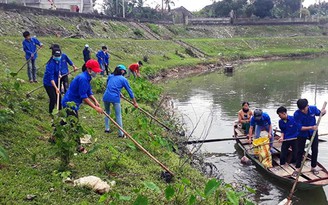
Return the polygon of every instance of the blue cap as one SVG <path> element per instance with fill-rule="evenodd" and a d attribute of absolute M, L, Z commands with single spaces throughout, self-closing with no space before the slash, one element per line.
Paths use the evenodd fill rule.
<path fill-rule="evenodd" d="M 121 64 L 116 67 L 118 67 L 122 70 L 126 71 L 127 70 L 125 66 Z"/>

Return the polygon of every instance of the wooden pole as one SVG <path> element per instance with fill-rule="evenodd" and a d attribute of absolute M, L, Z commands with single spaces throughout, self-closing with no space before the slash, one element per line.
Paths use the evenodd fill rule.
<path fill-rule="evenodd" d="M 138 109 L 147 115 L 154 120 L 159 124 L 165 128 L 169 131 L 172 131 L 170 128 L 156 118 L 149 113 L 143 109 L 139 107 L 138 108 Z M 133 102 L 132 102 L 122 95 L 121 96 L 121 97 L 132 105 L 134 105 Z"/>
<path fill-rule="evenodd" d="M 131 140 L 132 140 L 133 143 L 147 155 L 158 164 L 164 169 L 168 172 L 173 176 L 174 176 L 174 173 L 172 172 L 163 164 L 153 156 L 144 148 L 134 139 L 133 140 L 132 136 L 128 133 L 119 125 L 104 111 L 103 114 L 108 118 L 109 118 L 112 123 L 117 127 Z"/>
<path fill-rule="evenodd" d="M 205 143 L 213 142 L 226 141 L 240 139 L 248 139 L 248 137 L 241 137 L 237 138 L 226 138 L 216 139 L 200 140 L 188 141 L 182 143 L 184 144 L 190 144 Z"/>
<path fill-rule="evenodd" d="M 58 84 L 57 88 L 59 89 L 59 93 L 57 93 L 57 109 L 59 112 L 59 104 L 60 98 L 61 86 L 61 82 L 60 84 L 61 79 L 60 72 L 59 73 L 58 80 Z"/>

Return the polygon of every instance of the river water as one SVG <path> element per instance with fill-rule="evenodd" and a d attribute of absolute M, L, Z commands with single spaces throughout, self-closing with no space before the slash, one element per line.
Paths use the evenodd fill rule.
<path fill-rule="evenodd" d="M 317 59 L 273 61 L 257 62 L 249 63 L 238 66 L 232 75 L 228 75 L 220 71 L 200 75 L 177 80 L 173 80 L 165 83 L 166 92 L 173 98 L 173 105 L 189 134 L 194 129 L 193 136 L 198 139 L 207 135 L 207 139 L 226 138 L 233 136 L 233 124 L 237 117 L 237 113 L 240 109 L 242 101 L 249 101 L 251 109 L 261 108 L 270 115 L 274 128 L 277 127 L 278 117 L 275 110 L 280 106 L 285 106 L 291 116 L 297 108 L 296 101 L 300 98 L 307 98 L 310 105 L 317 105 L 320 110 L 324 101 L 328 99 L 328 58 L 315 58 Z M 205 143 L 201 148 L 201 152 L 206 153 L 207 161 L 214 163 L 225 181 L 230 183 L 245 184 L 255 189 L 257 193 L 249 196 L 257 204 L 276 204 L 287 196 L 291 187 L 280 183 L 261 172 L 254 165 L 246 166 L 241 164 L 240 159 L 243 155 L 238 149 L 234 141 L 223 141 L 225 142 Z M 303 191 L 298 190 L 295 195 L 298 202 L 295 204 L 314 205 L 320 205 L 327 204 L 328 186 L 319 189 Z M 328 168 L 328 142 L 322 142 L 319 146 L 319 162 Z M 324 116 L 319 127 L 319 134 L 328 133 L 328 116 Z"/>

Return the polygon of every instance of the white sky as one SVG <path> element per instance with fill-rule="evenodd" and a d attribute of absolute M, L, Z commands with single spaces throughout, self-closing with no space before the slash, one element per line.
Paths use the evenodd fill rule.
<path fill-rule="evenodd" d="M 197 11 L 208 5 L 212 4 L 213 1 L 211 0 L 173 0 L 173 1 L 175 4 L 176 5 L 171 7 L 174 8 L 182 6 L 183 6 L 189 10 L 192 11 Z M 161 0 L 143 0 L 145 1 L 145 5 L 152 7 L 154 7 L 158 4 L 161 4 Z M 317 2 L 321 1 L 328 1 L 328 0 L 304 0 L 304 1 L 303 5 L 306 7 Z M 102 0 L 97 0 L 98 3 L 102 2 Z"/>

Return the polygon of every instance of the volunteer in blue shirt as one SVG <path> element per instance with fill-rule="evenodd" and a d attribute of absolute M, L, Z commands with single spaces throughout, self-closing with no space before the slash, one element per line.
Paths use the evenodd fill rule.
<path fill-rule="evenodd" d="M 41 42 L 36 38 L 32 38 L 29 32 L 27 31 L 26 30 L 23 34 L 24 39 L 25 38 L 22 43 L 24 52 L 25 52 L 25 57 L 28 62 L 27 65 L 27 72 L 30 84 L 34 82 L 37 83 L 37 74 L 36 76 L 37 70 L 36 66 L 37 52 L 37 46 L 39 46 L 41 48 L 43 46 Z"/>
<path fill-rule="evenodd" d="M 255 139 L 259 138 L 260 136 L 261 131 L 265 130 L 268 132 L 268 136 L 271 142 L 274 140 L 272 130 L 271 120 L 268 114 L 264 112 L 260 109 L 255 109 L 252 116 L 250 121 L 249 138 L 249 143 L 251 143 L 251 139 L 253 134 L 254 128 L 255 126 Z M 273 144 L 269 145 L 272 146 L 272 145 Z"/>
<path fill-rule="evenodd" d="M 48 62 L 46 66 L 46 68 L 43 79 L 43 84 L 46 91 L 49 97 L 49 113 L 51 114 L 57 102 L 57 96 L 60 92 L 58 86 L 57 88 L 58 82 L 58 78 L 60 74 L 60 68 L 61 50 L 57 48 L 52 50 L 52 57 Z M 59 105 L 59 108 L 61 108 L 61 105 Z"/>
<path fill-rule="evenodd" d="M 282 106 L 277 109 L 277 113 L 280 118 L 279 123 L 279 127 L 281 131 L 281 135 L 279 139 L 279 141 L 283 143 L 282 144 L 280 156 L 280 165 L 284 165 L 286 163 L 288 154 L 289 147 L 293 148 L 292 149 L 292 158 L 290 162 L 290 163 L 294 163 L 296 162 L 297 154 L 297 137 L 301 128 L 301 126 L 295 122 L 294 117 L 292 116 L 287 115 L 287 109 Z"/>
<path fill-rule="evenodd" d="M 74 102 L 75 106 L 70 109 L 74 110 L 74 114 L 77 118 L 78 116 L 78 111 L 83 101 L 85 103 L 94 109 L 99 113 L 103 113 L 103 110 L 94 96 L 92 90 L 90 82 L 91 81 L 93 77 L 95 77 L 97 73 L 101 72 L 100 66 L 96 60 L 90 59 L 86 64 L 86 71 L 83 72 L 76 76 L 71 83 L 62 101 L 62 104 L 64 108 L 68 107 L 67 103 L 70 102 Z"/>
<path fill-rule="evenodd" d="M 78 70 L 78 69 L 70 59 L 65 53 L 63 53 L 61 59 L 61 74 L 63 77 L 61 78 L 61 82 L 63 86 L 64 90 L 64 94 L 67 91 L 69 82 L 68 78 L 69 68 L 68 70 L 68 65 L 73 66 L 71 67 L 75 70 L 74 71 Z"/>
<path fill-rule="evenodd" d="M 61 79 L 61 86 L 63 86 L 64 92 L 65 94 L 68 88 L 68 82 L 69 84 L 68 78 L 69 68 L 68 70 L 68 65 L 72 66 L 73 70 L 74 68 L 74 72 L 78 69 L 71 60 L 65 53 L 62 53 L 60 63 L 61 61 L 61 69 L 60 73 L 62 77 L 63 76 Z M 54 49 L 56 48 L 60 49 L 60 46 L 57 44 L 52 44 L 50 48 L 50 49 Z"/>
<path fill-rule="evenodd" d="M 316 106 L 309 106 L 308 103 L 307 99 L 298 99 L 297 104 L 298 110 L 295 111 L 294 116 L 295 121 L 301 125 L 301 130 L 298 136 L 298 150 L 296 164 L 296 170 L 294 173 L 295 176 L 300 170 L 301 164 L 303 157 L 304 150 L 306 142 L 306 140 L 311 138 L 314 130 L 317 130 L 318 128 L 316 125 L 316 120 L 315 116 L 319 116 L 321 112 Z M 317 132 L 311 147 L 311 163 L 312 171 L 315 175 L 319 174 L 319 168 L 317 168 L 318 146 L 318 132 Z M 325 114 L 327 110 L 322 110 L 323 114 Z"/>
<path fill-rule="evenodd" d="M 138 105 L 134 96 L 132 89 L 131 89 L 127 79 L 123 76 L 126 74 L 126 67 L 123 65 L 118 65 L 115 69 L 113 73 L 108 77 L 107 83 L 107 87 L 103 97 L 104 104 L 106 113 L 110 116 L 110 103 L 114 106 L 116 121 L 123 129 L 122 117 L 121 114 L 121 110 L 120 101 L 121 91 L 123 87 L 126 89 L 136 108 L 138 107 Z M 105 119 L 105 132 L 108 133 L 110 132 L 109 120 L 106 116 Z M 123 131 L 119 130 L 119 137 L 124 137 Z"/>
<path fill-rule="evenodd" d="M 86 44 L 84 49 L 83 52 L 83 56 L 85 64 L 88 60 L 92 59 L 91 58 L 91 53 L 89 49 L 89 45 L 87 44 Z"/>
<path fill-rule="evenodd" d="M 104 71 L 106 70 L 106 74 L 108 75 L 108 69 L 109 59 L 110 57 L 108 53 L 107 48 L 106 46 L 102 46 L 102 50 L 99 50 L 96 55 L 96 56 L 98 60 L 98 62 L 102 70 L 101 75 L 104 75 Z"/>

